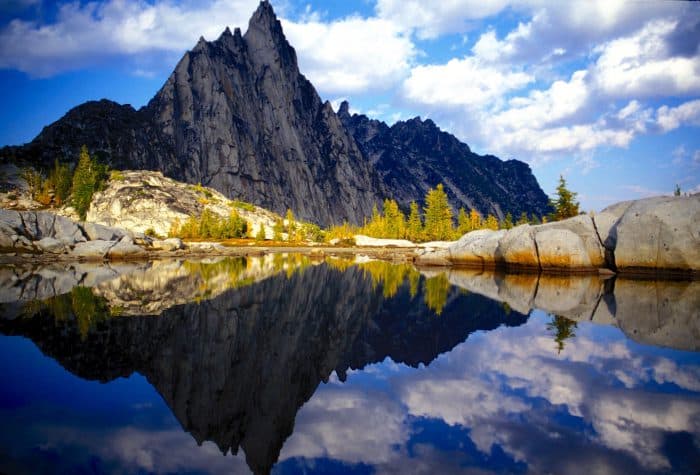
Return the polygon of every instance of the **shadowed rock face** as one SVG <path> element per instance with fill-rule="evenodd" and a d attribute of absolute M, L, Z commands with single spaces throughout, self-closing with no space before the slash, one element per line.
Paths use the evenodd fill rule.
<path fill-rule="evenodd" d="M 242 447 L 252 471 L 266 474 L 276 461 L 284 441 L 291 434 L 298 409 L 311 397 L 319 383 L 327 380 L 334 369 L 342 379 L 348 368 L 360 368 L 388 357 L 410 365 L 426 364 L 464 340 L 474 331 L 524 323 L 528 317 L 514 312 L 506 316 L 500 304 L 476 295 L 463 295 L 459 290 L 443 287 L 445 301 L 438 316 L 424 304 L 422 293 L 412 294 L 408 282 L 401 285 L 392 297 L 383 297 L 383 292 L 361 268 L 353 267 L 341 272 L 323 263 L 290 275 L 280 274 L 245 287 L 226 291 L 209 300 L 166 308 L 159 317 L 137 316 L 98 319 L 87 331 L 73 317 L 55 318 L 55 310 L 42 309 L 32 316 L 0 321 L 0 332 L 27 336 L 70 371 L 82 377 L 106 381 L 138 371 L 158 390 L 183 426 L 198 442 L 213 440 L 224 452 Z M 179 274 L 174 274 L 173 285 L 183 282 Z M 141 279 L 143 270 L 138 269 L 134 278 Z M 97 296 L 99 309 L 105 296 Z M 131 293 L 135 286 L 123 285 Z M 104 283 L 96 288 L 103 293 Z"/>
<path fill-rule="evenodd" d="M 503 162 L 492 156 L 478 157 L 454 137 L 439 130 L 431 121 L 401 122 L 369 142 L 360 134 L 350 134 L 361 126 L 343 123 L 328 102 L 322 102 L 312 84 L 300 73 L 294 49 L 288 43 L 269 3 L 263 0 L 251 19 L 246 34 L 226 29 L 216 41 L 200 40 L 179 62 L 170 77 L 148 105 L 138 110 L 106 100 L 88 102 L 69 111 L 63 118 L 45 128 L 29 145 L 0 149 L 0 161 L 26 161 L 47 168 L 56 160 L 73 160 L 83 143 L 97 157 L 117 169 L 158 170 L 177 180 L 209 186 L 234 199 L 241 199 L 282 214 L 290 207 L 298 217 L 323 225 L 348 221 L 359 225 L 385 197 L 395 197 L 407 208 L 410 200 L 422 200 L 428 188 L 443 182 L 454 207 L 465 205 L 502 216 L 508 211 L 543 214 L 547 209 L 547 199 L 526 164 L 512 160 Z"/>
<path fill-rule="evenodd" d="M 407 121 L 399 121 L 391 127 L 384 123 L 359 114 L 350 115 L 348 102 L 343 101 L 337 115 L 353 136 L 364 156 L 373 166 L 379 175 L 386 190 L 403 208 L 408 209 L 411 201 L 421 201 L 429 189 L 443 182 L 450 203 L 455 210 L 461 208 L 476 209 L 485 216 L 490 213 L 502 219 L 508 212 L 517 217 L 523 212 L 544 215 L 550 211 L 547 196 L 540 188 L 528 165 L 516 160 L 503 161 L 491 155 L 480 156 L 472 152 L 467 144 L 460 142 L 456 137 L 439 129 L 430 118 L 424 121 L 417 117 Z"/>

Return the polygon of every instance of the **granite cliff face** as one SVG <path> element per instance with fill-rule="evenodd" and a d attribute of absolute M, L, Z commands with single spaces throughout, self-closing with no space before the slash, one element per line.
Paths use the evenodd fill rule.
<path fill-rule="evenodd" d="M 264 0 L 252 17 L 245 35 L 227 28 L 217 40 L 209 42 L 202 39 L 184 55 L 163 87 L 146 106 L 138 110 L 106 100 L 82 104 L 45 129 L 28 145 L 0 149 L 0 161 L 27 162 L 46 168 L 56 159 L 73 160 L 82 145 L 114 168 L 157 170 L 174 179 L 209 186 L 234 199 L 240 199 L 282 214 L 290 207 L 299 218 L 325 225 L 346 220 L 359 225 L 385 197 L 395 198 L 406 207 L 411 200 L 422 200 L 428 188 L 444 183 L 454 207 L 466 206 L 503 216 L 508 210 L 515 215 L 522 211 L 544 214 L 548 202 L 526 164 L 514 161 L 503 162 L 492 156 L 478 157 L 454 137 L 439 130 L 431 121 L 412 120 L 389 127 L 361 116 L 348 117 L 347 106 L 337 115 L 328 102 L 322 102 L 312 84 L 300 73 L 294 49 L 288 43 L 270 4 Z"/>
<path fill-rule="evenodd" d="M 379 175 L 384 188 L 403 208 L 408 209 L 410 202 L 422 200 L 429 188 L 443 182 L 451 204 L 456 210 L 462 207 L 469 209 L 475 208 L 483 214 L 491 213 L 502 219 L 509 211 L 515 218 L 524 212 L 541 216 L 549 212 L 548 199 L 539 186 L 528 165 L 516 160 L 503 161 L 491 155 L 480 156 L 472 152 L 467 144 L 460 142 L 456 137 L 439 129 L 431 119 L 422 120 L 418 117 L 405 121 L 400 121 L 390 127 L 385 123 L 357 114 L 350 115 L 348 102 L 343 101 L 337 115 L 355 139 L 363 154 Z"/>

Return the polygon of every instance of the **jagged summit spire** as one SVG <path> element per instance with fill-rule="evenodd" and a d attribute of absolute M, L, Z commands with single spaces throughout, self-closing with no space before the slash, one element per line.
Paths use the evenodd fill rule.
<path fill-rule="evenodd" d="M 254 26 L 271 30 L 278 26 L 281 32 L 281 27 L 273 8 L 269 2 L 265 0 L 261 1 L 261 2 L 249 21 L 249 31 Z"/>
<path fill-rule="evenodd" d="M 298 72 L 297 60 L 295 50 L 288 42 L 282 30 L 282 26 L 269 2 L 263 0 L 250 19 L 248 29 L 245 34 L 244 38 L 253 55 L 253 59 L 260 64 L 270 65 L 278 63 L 284 68 Z"/>
<path fill-rule="evenodd" d="M 337 113 L 339 117 L 350 117 L 349 108 L 349 104 L 347 100 L 343 100 L 341 103 Z"/>

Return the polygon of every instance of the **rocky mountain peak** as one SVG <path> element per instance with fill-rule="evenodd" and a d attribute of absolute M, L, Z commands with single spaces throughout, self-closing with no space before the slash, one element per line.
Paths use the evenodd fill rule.
<path fill-rule="evenodd" d="M 259 64 L 270 67 L 277 64 L 285 68 L 297 69 L 297 60 L 295 51 L 286 39 L 281 24 L 269 2 L 262 1 L 250 20 L 244 37 L 251 51 L 253 59 Z"/>
<path fill-rule="evenodd" d="M 349 104 L 347 100 L 345 100 L 341 102 L 341 103 L 337 113 L 338 117 L 342 120 L 344 120 L 350 117 L 349 108 Z"/>

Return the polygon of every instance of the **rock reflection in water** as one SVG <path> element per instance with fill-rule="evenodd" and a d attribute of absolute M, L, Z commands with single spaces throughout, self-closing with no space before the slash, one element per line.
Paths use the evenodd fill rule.
<path fill-rule="evenodd" d="M 633 340 L 643 343 L 691 351 L 700 351 L 700 281 L 668 281 L 634 280 L 622 278 L 602 278 L 596 275 L 560 275 L 503 274 L 473 270 L 461 269 L 449 271 L 449 282 L 456 286 L 508 304 L 512 308 L 527 315 L 534 308 L 576 321 L 587 321 L 618 326 Z"/>
<path fill-rule="evenodd" d="M 450 458 L 421 436 L 440 426 L 440 431 L 468 441 L 462 448 L 473 460 L 494 463 L 493 446 L 507 453 L 507 471 L 519 471 L 524 460 L 532 470 L 574 473 L 576 467 L 539 452 L 533 444 L 554 444 L 544 433 L 561 430 L 560 441 L 579 447 L 581 457 L 595 453 L 612 473 L 648 466 L 662 471 L 677 462 L 661 453 L 665 432 L 699 434 L 698 369 L 678 366 L 659 356 L 645 356 L 653 370 L 645 374 L 620 342 L 597 342 L 583 321 L 617 325 L 635 340 L 684 349 L 698 349 L 698 290 L 696 282 L 640 282 L 583 277 L 555 277 L 454 271 L 421 275 L 412 265 L 275 255 L 262 258 L 197 261 L 167 261 L 121 267 L 70 268 L 64 277 L 56 270 L 3 270 L 13 276 L 0 283 L 4 318 L 0 319 L 1 333 L 26 336 L 69 371 L 81 377 L 106 382 L 138 372 L 154 385 L 185 430 L 199 443 L 212 440 L 222 452 L 244 450 L 248 466 L 256 473 L 268 473 L 279 459 L 279 468 L 311 469 L 304 461 L 322 458 L 412 472 L 409 460 L 420 456 L 425 469 L 461 470 L 464 460 Z M 682 387 L 686 394 L 676 397 L 632 392 L 650 381 Z M 580 419 L 596 430 L 593 439 L 550 419 L 554 417 Z M 533 307 L 554 314 L 548 328 L 540 316 L 524 326 Z M 409 371 L 390 369 L 397 363 L 416 369 Z M 497 330 L 468 339 L 479 330 Z M 355 383 L 359 374 L 372 383 Z M 584 460 L 567 450 L 572 460 Z"/>
<path fill-rule="evenodd" d="M 318 262 L 295 258 L 276 265 L 257 260 L 211 263 L 165 263 L 138 270 L 88 289 L 76 286 L 72 292 L 39 303 L 25 302 L 22 319 L 0 320 L 0 332 L 28 336 L 47 354 L 56 358 L 65 368 L 81 377 L 107 381 L 139 371 L 158 390 L 186 430 L 199 442 L 213 440 L 223 452 L 244 449 L 249 466 L 256 473 L 267 473 L 275 462 L 285 439 L 291 434 L 297 410 L 335 370 L 342 377 L 348 369 L 359 368 L 387 358 L 410 365 L 428 364 L 438 355 L 451 349 L 474 331 L 524 323 L 528 317 L 515 313 L 504 315 L 500 304 L 450 287 L 446 279 L 426 280 L 411 266 L 372 262 L 355 265 L 341 259 Z M 103 317 L 93 317 L 86 323 L 74 294 L 76 290 L 86 300 L 92 295 L 91 307 L 101 310 Z M 164 301 L 159 318 L 134 316 L 140 297 L 149 295 L 142 308 L 147 314 L 153 310 L 153 302 Z M 199 302 L 175 304 L 185 298 Z M 429 288 L 431 296 L 424 296 L 423 288 Z M 264 270 L 258 273 L 248 272 L 250 268 Z"/>

